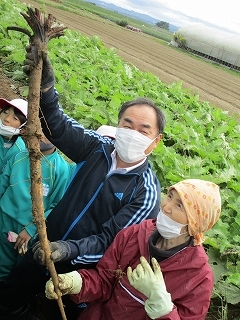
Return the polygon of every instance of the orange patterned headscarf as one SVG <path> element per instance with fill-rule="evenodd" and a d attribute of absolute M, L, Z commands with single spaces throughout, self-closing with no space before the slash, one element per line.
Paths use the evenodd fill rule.
<path fill-rule="evenodd" d="M 212 227 L 217 221 L 220 215 L 221 209 L 221 199 L 220 195 L 219 188 L 215 183 L 207 181 L 196 179 L 188 179 L 177 183 L 169 188 L 169 190 L 174 189 L 178 192 L 183 204 L 187 215 L 188 221 L 188 230 L 190 235 L 194 237 L 194 245 L 200 245 L 204 240 L 203 232 L 204 232 L 212 228 Z"/>

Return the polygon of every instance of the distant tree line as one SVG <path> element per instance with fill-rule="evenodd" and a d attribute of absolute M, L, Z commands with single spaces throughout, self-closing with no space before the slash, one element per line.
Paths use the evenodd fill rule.
<path fill-rule="evenodd" d="M 123 27 L 126 27 L 128 24 L 128 22 L 124 20 L 120 20 L 122 21 L 116 21 L 117 24 Z"/>
<path fill-rule="evenodd" d="M 156 26 L 163 29 L 169 30 L 170 27 L 168 22 L 162 21 L 160 21 L 156 23 Z"/>

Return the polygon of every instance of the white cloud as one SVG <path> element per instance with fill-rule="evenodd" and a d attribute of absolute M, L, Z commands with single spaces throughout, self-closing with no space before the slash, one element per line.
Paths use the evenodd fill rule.
<path fill-rule="evenodd" d="M 149 0 L 103 0 L 103 2 L 111 3 L 127 9 L 147 14 L 157 19 L 171 23 L 180 27 L 195 22 L 200 22 L 212 25 L 240 34 L 240 19 L 239 21 L 240 4 L 240 0 L 199 0 Z"/>

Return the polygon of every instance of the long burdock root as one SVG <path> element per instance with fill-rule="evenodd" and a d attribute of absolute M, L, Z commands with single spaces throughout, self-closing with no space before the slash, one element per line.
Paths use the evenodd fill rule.
<path fill-rule="evenodd" d="M 52 278 L 58 298 L 57 300 L 63 320 L 67 319 L 65 313 L 61 297 L 61 293 L 58 287 L 58 279 L 54 264 L 50 257 L 51 253 L 46 231 L 46 225 L 44 215 L 44 211 L 42 189 L 41 162 L 41 155 L 39 144 L 39 140 L 42 135 L 41 127 L 39 117 L 40 93 L 40 89 L 42 74 L 42 54 L 47 52 L 47 47 L 49 40 L 62 36 L 65 27 L 56 23 L 56 19 L 50 13 L 47 17 L 37 9 L 28 8 L 27 13 L 21 13 L 21 14 L 27 22 L 32 31 L 31 33 L 28 29 L 17 27 L 8 27 L 7 30 L 13 30 L 21 32 L 28 36 L 31 47 L 34 53 L 35 64 L 29 73 L 28 114 L 26 136 L 26 143 L 29 151 L 30 161 L 31 183 L 32 212 L 33 218 L 37 226 L 38 234 L 42 249 L 44 250 L 46 258 L 46 266 L 48 269 Z"/>

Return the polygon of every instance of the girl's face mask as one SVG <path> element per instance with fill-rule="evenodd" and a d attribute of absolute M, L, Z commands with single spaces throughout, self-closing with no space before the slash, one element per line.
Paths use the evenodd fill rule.
<path fill-rule="evenodd" d="M 0 135 L 2 135 L 4 137 L 10 138 L 15 135 L 19 135 L 20 134 L 20 130 L 25 124 L 26 123 L 22 124 L 19 128 L 14 128 L 10 126 L 7 126 L 3 125 L 1 118 L 0 120 Z"/>
<path fill-rule="evenodd" d="M 144 159 L 147 155 L 144 152 L 156 138 L 152 140 L 151 139 L 135 130 L 122 128 L 117 128 L 116 133 L 116 135 L 115 148 L 121 160 L 127 163 L 132 163 L 137 162 Z"/>

